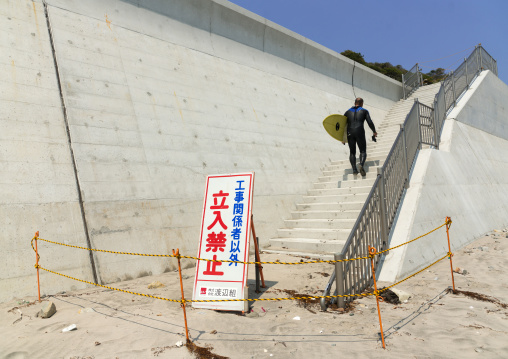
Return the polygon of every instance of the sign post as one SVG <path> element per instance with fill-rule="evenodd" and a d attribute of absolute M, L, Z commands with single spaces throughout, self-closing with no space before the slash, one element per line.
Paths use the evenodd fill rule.
<path fill-rule="evenodd" d="M 243 173 L 239 174 L 207 176 L 200 239 L 197 256 L 204 259 L 242 261 L 246 263 L 249 259 L 251 218 L 254 173 Z M 244 299 L 249 265 L 237 263 L 198 261 L 196 271 L 193 295 L 193 300 L 211 300 Z M 193 302 L 192 307 L 222 310 L 244 311 L 244 304 L 241 300 L 237 302 Z"/>

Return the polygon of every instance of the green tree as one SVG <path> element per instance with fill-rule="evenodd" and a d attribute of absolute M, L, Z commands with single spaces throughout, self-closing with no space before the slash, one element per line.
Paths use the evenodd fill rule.
<path fill-rule="evenodd" d="M 445 69 L 441 68 L 437 68 L 437 69 L 432 70 L 426 74 L 431 77 L 437 81 L 442 81 L 446 76 Z"/>
<path fill-rule="evenodd" d="M 408 72 L 400 65 L 393 65 L 389 62 L 366 62 L 363 54 L 350 50 L 345 50 L 340 54 L 351 59 L 372 69 L 398 81 L 402 81 L 402 75 Z M 422 74 L 423 79 L 425 84 L 431 84 L 439 82 L 443 80 L 446 76 L 445 69 L 441 68 L 437 68 L 432 70 L 426 74 Z"/>
<path fill-rule="evenodd" d="M 362 53 L 351 51 L 353 50 L 347 50 L 343 52 L 342 51 L 341 55 L 345 56 L 355 61 L 364 65 L 366 65 L 366 63 L 364 59 L 364 55 L 360 54 Z"/>

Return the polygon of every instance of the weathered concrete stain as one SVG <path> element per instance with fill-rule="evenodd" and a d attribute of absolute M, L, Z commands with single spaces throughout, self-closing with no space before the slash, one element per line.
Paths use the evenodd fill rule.
<path fill-rule="evenodd" d="M 110 24 L 111 26 L 111 22 L 108 18 L 108 16 L 106 13 L 105 15 L 105 19 L 107 26 L 110 30 L 112 30 Z"/>
<path fill-rule="evenodd" d="M 176 102 L 181 118 L 182 122 L 184 122 L 183 113 L 182 115 L 182 110 L 179 103 L 178 98 L 175 91 L 174 90 L 174 94 Z"/>
<path fill-rule="evenodd" d="M 92 229 L 90 232 L 92 236 L 107 234 L 114 233 L 120 233 L 127 232 L 131 231 L 132 228 L 129 226 L 117 229 L 110 229 L 109 227 L 103 226 L 99 229 Z"/>
<path fill-rule="evenodd" d="M 34 17 L 36 26 L 37 34 L 38 32 L 38 36 L 40 39 L 40 34 L 38 21 L 36 7 L 35 8 L 35 4 L 36 3 L 32 2 L 33 7 Z"/>

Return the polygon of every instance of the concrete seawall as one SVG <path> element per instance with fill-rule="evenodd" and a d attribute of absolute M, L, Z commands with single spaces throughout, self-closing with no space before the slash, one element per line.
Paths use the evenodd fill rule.
<path fill-rule="evenodd" d="M 2 199 L 0 206 L 4 230 L 0 235 L 0 240 L 8 245 L 8 254 L 2 262 L 0 300 L 34 293 L 34 255 L 28 241 L 38 229 L 43 238 L 87 247 L 86 223 L 91 247 L 143 253 L 169 253 L 177 246 L 183 254 L 196 254 L 205 177 L 210 174 L 256 171 L 254 211 L 257 234 L 265 243 L 282 223 L 296 201 L 330 160 L 346 159 L 346 148 L 331 139 L 322 129 L 321 122 L 326 115 L 344 111 L 350 107 L 355 96 L 363 96 L 374 120 L 380 123 L 389 109 L 402 96 L 400 84 L 304 38 L 225 1 L 79 1 L 47 0 L 47 20 L 42 2 L 8 0 L 0 5 L 0 26 L 8 35 L 2 38 L 2 67 L 10 76 L 0 82 L 0 125 L 6 130 L 1 133 Z M 170 261 L 98 253 L 94 258 L 98 279 L 105 283 L 171 270 L 175 264 Z M 41 265 L 91 282 L 93 269 L 86 251 L 41 244 Z M 49 293 L 83 285 L 48 274 L 43 276 L 43 292 Z M 54 54 L 50 42 L 47 21 L 53 38 Z"/>
<path fill-rule="evenodd" d="M 0 241 L 3 247 L 0 263 L 0 300 L 36 294 L 35 255 L 30 246 L 30 240 L 39 228 L 43 234 L 50 234 L 53 240 L 86 247 L 86 238 L 78 199 L 78 195 L 56 76 L 43 7 L 41 3 L 28 1 L 1 1 L 0 6 L 0 55 L 0 66 L 3 75 L 0 84 L 0 164 L 1 168 L 0 195 Z M 63 248 L 48 249 L 43 254 L 43 263 L 53 268 L 65 269 L 68 274 L 88 280 L 93 280 L 88 254 L 81 251 L 70 251 Z M 85 286 L 78 282 L 63 284 L 61 279 L 43 275 L 45 293 L 50 293 L 67 288 Z"/>
<path fill-rule="evenodd" d="M 439 150 L 427 149 L 421 150 L 416 163 L 410 186 L 402 204 L 390 245 L 394 246 L 419 236 L 444 223 L 445 217 L 450 216 L 453 221 L 450 233 L 452 251 L 461 248 L 494 228 L 505 228 L 508 224 L 508 161 L 504 155 L 508 150 L 508 111 L 505 106 L 508 95 L 508 86 L 489 71 L 484 71 L 448 116 L 443 129 Z M 435 261 L 448 252 L 446 230 L 443 228 L 407 246 L 390 252 L 381 271 L 380 280 L 393 281 L 401 279 Z"/>

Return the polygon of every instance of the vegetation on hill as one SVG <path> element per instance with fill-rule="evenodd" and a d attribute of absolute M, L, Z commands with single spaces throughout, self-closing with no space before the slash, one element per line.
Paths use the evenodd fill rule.
<path fill-rule="evenodd" d="M 400 65 L 395 66 L 388 62 L 381 63 L 377 62 L 366 62 L 363 55 L 361 53 L 350 50 L 343 51 L 341 54 L 351 59 L 368 67 L 385 75 L 398 81 L 402 81 L 402 75 L 409 71 L 405 69 Z M 446 76 L 445 69 L 441 68 L 436 68 L 425 74 L 422 74 L 423 78 L 424 84 L 431 84 L 439 82 L 443 80 Z"/>

